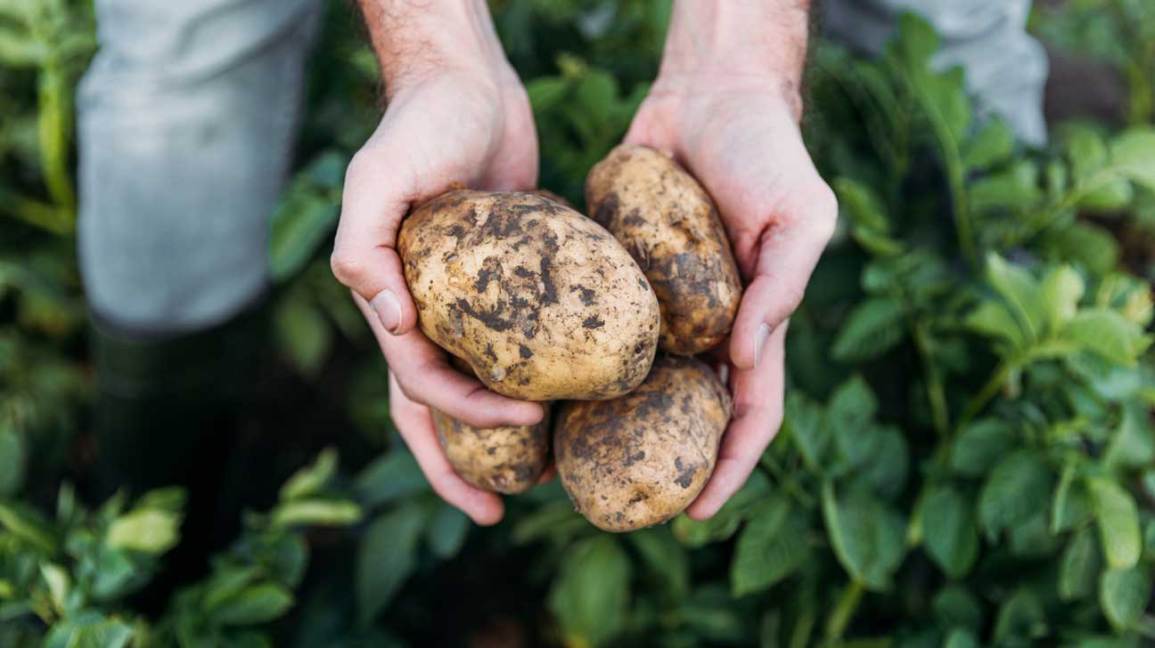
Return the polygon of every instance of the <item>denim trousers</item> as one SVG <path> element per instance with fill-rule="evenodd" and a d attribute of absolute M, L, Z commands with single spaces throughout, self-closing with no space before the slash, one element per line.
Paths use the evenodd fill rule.
<path fill-rule="evenodd" d="M 125 333 L 180 335 L 216 325 L 241 312 L 267 289 L 267 224 L 287 172 L 301 101 L 303 71 L 321 8 L 317 0 L 96 0 L 100 48 L 82 82 L 78 94 L 80 177 L 79 257 L 89 303 L 96 320 Z M 936 64 L 962 67 L 981 111 L 1003 117 L 1025 142 L 1042 143 L 1046 136 L 1041 104 L 1047 66 L 1043 48 L 1024 31 L 1031 0 L 828 0 L 821 4 L 821 23 L 829 36 L 865 53 L 878 52 L 894 30 L 898 12 L 910 10 L 927 17 L 944 39 Z"/>

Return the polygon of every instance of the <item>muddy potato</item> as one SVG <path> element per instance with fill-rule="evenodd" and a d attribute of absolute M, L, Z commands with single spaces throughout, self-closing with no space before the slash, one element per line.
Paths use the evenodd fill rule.
<path fill-rule="evenodd" d="M 643 146 L 621 145 L 591 169 L 586 184 L 586 198 L 591 217 L 610 231 L 630 252 L 642 268 L 658 297 L 662 313 L 661 350 L 680 355 L 693 355 L 715 347 L 729 334 L 738 308 L 742 290 L 740 279 L 727 236 L 710 196 L 692 176 L 666 155 Z"/>
<path fill-rule="evenodd" d="M 548 433 L 549 407 L 546 403 L 546 415 L 540 423 L 529 426 L 507 426 L 492 428 L 477 428 L 459 421 L 437 410 L 432 410 L 434 424 L 439 442 L 455 472 L 466 481 L 481 489 L 504 494 L 514 494 L 526 491 L 536 483 L 548 463 L 549 445 Z"/>
<path fill-rule="evenodd" d="M 659 355 L 648 378 L 633 392 L 610 401 L 561 403 L 554 434 L 554 454 L 560 480 L 579 512 L 600 529 L 617 532 L 633 530 L 665 522 L 686 508 L 697 496 L 714 470 L 719 443 L 730 416 L 730 396 L 709 366 L 693 358 Z"/>
<path fill-rule="evenodd" d="M 493 193 L 455 189 L 420 206 L 403 221 L 398 243 L 406 281 L 417 306 L 421 330 L 438 345 L 467 362 L 486 387 L 507 396 L 528 400 L 605 399 L 625 393 L 644 380 L 656 351 L 661 316 L 655 295 L 634 260 L 608 232 L 584 216 L 553 201 L 531 193 Z"/>

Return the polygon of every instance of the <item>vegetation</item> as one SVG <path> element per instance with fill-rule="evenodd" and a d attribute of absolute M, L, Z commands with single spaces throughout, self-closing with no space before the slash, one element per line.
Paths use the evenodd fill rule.
<path fill-rule="evenodd" d="M 1155 359 L 1150 351 L 1155 248 L 1154 12 L 1144 0 L 1075 0 L 1038 9 L 1033 24 L 1055 47 L 1099 57 L 1127 82 L 1126 123 L 1054 123 L 1049 147 L 1025 149 L 1000 122 L 977 120 L 958 70 L 931 70 L 937 39 L 929 26 L 909 15 L 883 57 L 866 61 L 827 43 L 815 47 L 806 124 L 811 151 L 841 200 L 842 224 L 790 328 L 787 421 L 747 485 L 712 521 L 686 520 L 625 535 L 603 534 L 576 514 L 556 482 L 511 499 L 503 524 L 480 530 L 435 497 L 389 426 L 383 365 L 358 315 L 326 270 L 344 163 L 375 123 L 376 70 L 346 4 L 333 2 L 314 66 L 297 172 L 272 222 L 274 385 L 300 395 L 301 409 L 260 429 L 280 450 L 249 461 L 249 470 L 286 482 L 276 493 L 247 500 L 241 535 L 220 545 L 206 573 L 171 587 L 167 600 L 141 596 L 171 569 L 187 507 L 178 488 L 84 504 L 79 492 L 89 469 L 87 418 L 92 390 L 83 301 L 73 253 L 75 208 L 71 91 L 94 47 L 91 7 L 82 0 L 0 0 L 0 520 L 0 645 L 421 645 L 472 641 L 607 644 L 807 646 L 1141 645 L 1155 641 Z M 500 34 L 529 88 L 542 141 L 542 184 L 579 204 L 585 174 L 621 137 L 656 68 L 669 3 L 506 0 L 494 4 Z"/>

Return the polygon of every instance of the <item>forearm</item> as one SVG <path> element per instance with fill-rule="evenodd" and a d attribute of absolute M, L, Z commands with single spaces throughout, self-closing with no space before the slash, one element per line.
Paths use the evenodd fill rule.
<path fill-rule="evenodd" d="M 379 63 L 387 94 L 392 96 L 398 86 L 417 81 L 441 70 L 452 69 L 474 74 L 480 79 L 502 82 L 511 74 L 492 23 L 487 4 L 481 0 L 358 0 Z"/>
<path fill-rule="evenodd" d="M 800 111 L 799 92 L 808 43 L 810 0 L 727 0 L 723 2 L 705 2 L 697 0 L 677 0 L 672 14 L 660 72 L 660 79 L 695 78 L 724 80 L 728 82 L 776 83 L 796 111 Z"/>

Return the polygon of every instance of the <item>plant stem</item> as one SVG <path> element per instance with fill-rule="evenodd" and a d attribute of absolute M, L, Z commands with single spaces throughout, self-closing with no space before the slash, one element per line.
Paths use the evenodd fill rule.
<path fill-rule="evenodd" d="M 852 580 L 842 591 L 835 607 L 828 618 L 826 626 L 826 639 L 828 644 L 833 644 L 841 640 L 861 601 L 864 590 L 863 584 L 856 580 Z"/>
<path fill-rule="evenodd" d="M 931 407 L 932 421 L 937 434 L 944 439 L 950 436 L 950 422 L 949 409 L 942 380 L 931 358 L 929 339 L 925 325 L 917 321 L 912 324 L 916 344 L 923 366 L 926 383 L 928 401 Z"/>
<path fill-rule="evenodd" d="M 982 411 L 1004 385 L 1011 372 L 1018 366 L 1018 362 L 1003 361 L 980 391 L 968 404 L 959 420 L 958 427 L 961 428 L 971 421 L 974 417 Z"/>

